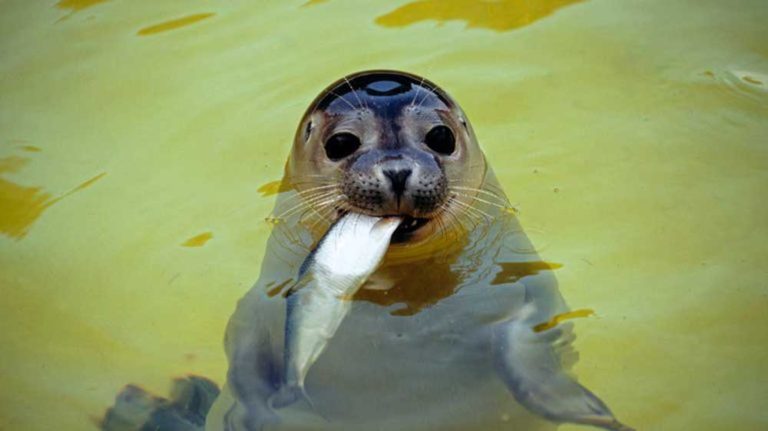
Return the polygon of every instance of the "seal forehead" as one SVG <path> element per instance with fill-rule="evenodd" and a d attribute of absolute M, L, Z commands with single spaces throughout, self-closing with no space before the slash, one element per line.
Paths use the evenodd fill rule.
<path fill-rule="evenodd" d="M 327 88 L 318 98 L 314 104 L 312 111 L 321 110 L 328 112 L 343 112 L 358 109 L 370 109 L 385 117 L 391 117 L 401 110 L 405 105 L 432 105 L 449 109 L 455 105 L 444 91 L 432 83 L 423 78 L 402 72 L 392 71 L 369 71 L 348 76 L 337 81 Z"/>

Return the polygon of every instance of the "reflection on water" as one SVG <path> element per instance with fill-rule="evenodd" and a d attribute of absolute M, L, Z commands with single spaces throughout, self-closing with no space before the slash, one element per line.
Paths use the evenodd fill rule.
<path fill-rule="evenodd" d="M 376 18 L 376 23 L 386 27 L 400 27 L 410 25 L 421 21 L 434 20 L 441 24 L 454 20 L 465 21 L 470 28 L 485 28 L 501 32 L 519 28 L 530 24 L 553 13 L 558 9 L 585 0 L 543 0 L 539 1 L 523 0 L 503 0 L 499 1 L 477 0 L 418 0 L 404 5 L 386 14 Z"/>
<path fill-rule="evenodd" d="M 262 197 L 266 197 L 276 195 L 276 194 L 292 190 L 291 186 L 286 184 L 281 180 L 274 180 L 276 181 L 271 181 L 259 187 L 257 191 L 261 194 Z"/>
<path fill-rule="evenodd" d="M 279 183 L 255 193 L 257 187 L 281 176 L 296 121 L 319 88 L 342 74 L 369 68 L 403 69 L 431 77 L 462 101 L 504 189 L 521 209 L 521 221 L 543 259 L 564 264 L 556 272 L 564 296 L 575 309 L 595 308 L 602 318 L 575 321 L 581 360 L 574 371 L 611 402 L 614 411 L 639 429 L 764 430 L 764 384 L 754 377 L 768 374 L 765 269 L 768 208 L 764 195 L 768 185 L 768 54 L 765 43 L 766 1 L 645 0 L 641 2 L 383 1 L 216 2 L 56 0 L 1 2 L 0 17 L 0 259 L 0 345 L 4 346 L 0 370 L 0 430 L 92 430 L 91 415 L 101 415 L 129 381 L 164 396 L 171 378 L 192 373 L 224 383 L 227 367 L 220 341 L 235 303 L 258 277 L 269 231 L 289 229 L 288 223 L 264 224 L 273 196 L 281 191 Z M 398 290 L 385 294 L 386 280 L 374 280 L 354 307 L 382 308 L 387 319 L 417 320 L 459 298 L 442 286 L 429 286 L 425 297 Z M 201 13 L 217 14 L 176 30 L 137 37 L 136 30 Z M 58 202 L 68 189 L 102 172 L 110 173 L 71 199 Z M 181 247 L 183 241 L 208 231 L 216 236 L 200 248 Z M 496 265 L 489 278 L 516 279 L 521 271 Z M 279 299 L 285 277 L 262 290 Z M 285 243 L 304 241 L 289 231 Z M 561 431 L 585 429 L 563 424 Z"/>
<path fill-rule="evenodd" d="M 142 28 L 136 34 L 140 36 L 146 36 L 173 30 L 200 22 L 215 15 L 215 13 L 201 13 L 167 21 Z"/>
<path fill-rule="evenodd" d="M 308 0 L 307 2 L 302 5 L 302 6 L 307 7 L 311 6 L 328 2 L 330 0 Z"/>
<path fill-rule="evenodd" d="M 55 5 L 62 9 L 68 9 L 73 12 L 77 12 L 95 5 L 109 1 L 110 0 L 61 0 Z"/>
<path fill-rule="evenodd" d="M 190 238 L 180 245 L 186 247 L 200 247 L 204 246 L 207 242 L 213 238 L 213 232 L 206 232 L 199 234 Z"/>
<path fill-rule="evenodd" d="M 107 174 L 102 173 L 84 182 L 61 196 L 54 198 L 40 187 L 28 187 L 17 184 L 2 177 L 3 174 L 16 173 L 29 163 L 30 159 L 17 156 L 0 158 L 0 233 L 17 240 L 26 236 L 32 225 L 42 214 L 45 210 L 62 199 L 74 193 L 90 186 Z M 40 152 L 39 148 L 32 146 L 25 146 L 24 150 L 31 152 Z"/>
<path fill-rule="evenodd" d="M 498 264 L 501 268 L 501 270 L 490 284 L 498 284 L 511 283 L 530 275 L 535 275 L 541 271 L 554 270 L 562 268 L 562 264 L 540 261 L 531 261 L 527 262 L 503 262 Z"/>
<path fill-rule="evenodd" d="M 540 332 L 548 330 L 555 327 L 563 321 L 572 319 L 577 318 L 582 318 L 591 316 L 595 315 L 594 310 L 588 309 L 580 309 L 558 314 L 552 317 L 549 321 L 538 324 L 533 327 L 534 332 Z"/>
<path fill-rule="evenodd" d="M 354 296 L 354 300 L 367 301 L 385 307 L 399 305 L 389 313 L 394 316 L 411 316 L 434 304 L 454 294 L 461 284 L 462 276 L 461 272 L 448 270 L 453 262 L 442 259 L 427 259 L 419 264 L 426 270 L 414 271 L 412 267 L 406 266 L 386 268 L 385 275 L 379 278 L 372 277 Z"/>
<path fill-rule="evenodd" d="M 30 227 L 46 208 L 54 203 L 49 194 L 45 192 L 39 187 L 27 187 L 19 185 L 0 177 L 0 232 L 12 238 L 19 239 L 26 235 Z M 24 166 L 30 160 L 20 157 L 9 157 L 0 159 L 0 174 L 16 172 Z"/>

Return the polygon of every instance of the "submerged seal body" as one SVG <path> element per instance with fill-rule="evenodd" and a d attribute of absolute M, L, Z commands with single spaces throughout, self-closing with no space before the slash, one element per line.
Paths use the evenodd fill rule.
<path fill-rule="evenodd" d="M 229 365 L 226 386 L 205 423 L 208 430 L 515 430 L 555 430 L 557 422 L 571 422 L 625 431 L 604 403 L 564 371 L 574 356 L 569 347 L 573 336 L 568 323 L 537 332 L 532 328 L 568 311 L 549 266 L 541 260 L 521 228 L 478 145 L 470 124 L 460 107 L 438 86 L 412 74 L 390 71 L 368 71 L 344 77 L 323 91 L 310 106 L 299 124 L 272 219 L 274 225 L 258 282 L 241 300 L 228 326 L 225 342 Z M 286 314 L 284 294 L 295 283 L 302 263 L 330 226 L 348 211 L 379 217 L 396 216 L 405 220 L 395 232 L 382 263 L 351 301 L 351 310 L 306 376 L 304 389 L 312 401 L 276 407 L 268 402 L 283 382 Z"/>

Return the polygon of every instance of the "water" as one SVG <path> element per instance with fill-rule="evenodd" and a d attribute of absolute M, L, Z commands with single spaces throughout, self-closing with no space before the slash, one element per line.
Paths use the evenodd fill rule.
<path fill-rule="evenodd" d="M 522 2 L 374 2 L 365 7 L 342 1 L 256 5 L 251 2 L 63 1 L 58 4 L 4 1 L 0 18 L 0 207 L 0 337 L 1 429 L 89 429 L 128 382 L 165 396 L 171 378 L 191 373 L 223 382 L 227 364 L 221 343 L 226 323 L 238 300 L 256 280 L 272 225 L 264 221 L 274 202 L 257 190 L 280 176 L 298 118 L 317 92 L 342 74 L 362 69 L 391 68 L 412 71 L 436 81 L 461 103 L 525 228 L 545 260 L 556 263 L 561 292 L 573 309 L 593 309 L 597 316 L 575 320 L 580 360 L 574 368 L 581 381 L 598 393 L 622 420 L 640 429 L 765 429 L 768 395 L 760 378 L 768 371 L 765 267 L 768 208 L 763 199 L 768 179 L 768 49 L 765 44 L 768 7 L 764 2 Z"/>

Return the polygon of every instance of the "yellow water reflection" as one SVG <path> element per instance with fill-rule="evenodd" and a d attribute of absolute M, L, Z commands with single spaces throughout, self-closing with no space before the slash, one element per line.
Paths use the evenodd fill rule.
<path fill-rule="evenodd" d="M 266 183 L 259 187 L 257 191 L 264 197 L 275 195 L 292 189 L 290 185 L 286 184 L 280 180 L 276 180 Z"/>
<path fill-rule="evenodd" d="M 207 242 L 213 238 L 213 232 L 205 232 L 198 235 L 192 237 L 185 241 L 181 245 L 185 247 L 200 247 L 204 246 Z"/>
<path fill-rule="evenodd" d="M 95 5 L 109 1 L 110 0 L 61 0 L 55 5 L 61 9 L 68 9 L 74 12 L 77 12 Z"/>
<path fill-rule="evenodd" d="M 376 18 L 375 23 L 388 27 L 401 27 L 410 25 L 421 21 L 434 20 L 441 24 L 450 21 L 457 20 L 466 22 L 469 28 L 485 28 L 501 32 L 523 27 L 551 14 L 558 9 L 585 0 L 503 0 L 499 1 L 467 0 L 418 0 L 404 5 L 386 14 Z"/>
<path fill-rule="evenodd" d="M 306 7 L 307 7 L 316 5 L 328 2 L 330 0 L 309 0 L 301 6 Z"/>
<path fill-rule="evenodd" d="M 298 119 L 319 90 L 345 73 L 372 68 L 404 69 L 434 80 L 462 104 L 505 191 L 521 210 L 520 220 L 543 259 L 564 264 L 556 273 L 562 294 L 573 309 L 594 308 L 602 317 L 577 327 L 580 361 L 573 371 L 603 396 L 616 414 L 640 430 L 764 430 L 764 384 L 754 377 L 768 374 L 768 288 L 761 262 L 767 261 L 768 217 L 768 53 L 765 42 L 766 0 L 714 1 L 689 0 L 599 1 L 429 1 L 167 2 L 55 0 L 2 2 L 0 108 L 0 343 L 4 348 L 0 368 L 0 430 L 84 430 L 92 426 L 87 416 L 101 414 L 124 384 L 132 382 L 163 394 L 171 377 L 191 372 L 223 381 L 228 370 L 220 342 L 235 305 L 258 277 L 271 225 L 263 222 L 272 210 L 273 196 L 284 188 L 276 183 L 254 190 L 282 175 Z M 430 284 L 428 292 L 360 291 L 361 297 L 409 314 L 451 293 Z M 490 277 L 505 283 L 535 271 L 555 270 L 547 263 L 501 265 Z M 187 249 L 180 244 L 207 230 L 216 236 L 203 247 Z M 68 189 L 106 170 L 89 188 L 58 203 Z M 99 13 L 97 20 L 73 19 L 54 25 L 55 15 Z M 174 20 L 202 12 L 217 14 L 178 28 Z M 167 32 L 134 37 L 138 29 L 169 25 Z M 274 296 L 286 288 L 278 284 L 267 288 Z M 585 430 L 562 424 L 560 431 Z"/>
<path fill-rule="evenodd" d="M 21 239 L 27 234 L 31 225 L 39 218 L 43 211 L 55 202 L 48 193 L 44 192 L 41 187 L 27 187 L 19 185 L 0 177 L 0 232 L 12 238 Z M 18 170 L 27 163 L 28 159 L 18 157 L 0 158 L 0 174 L 14 172 Z"/>
<path fill-rule="evenodd" d="M 577 318 L 582 318 L 591 316 L 595 315 L 594 310 L 588 309 L 579 309 L 559 314 L 555 316 L 551 319 L 549 321 L 538 324 L 533 327 L 534 332 L 540 332 L 548 330 L 555 327 L 563 321 L 572 319 Z"/>
<path fill-rule="evenodd" d="M 354 300 L 371 302 L 386 307 L 398 305 L 390 314 L 398 316 L 408 316 L 416 314 L 425 309 L 454 294 L 460 285 L 463 275 L 459 272 L 451 270 L 451 265 L 457 257 L 453 256 L 447 260 L 442 258 L 432 258 L 419 262 L 425 268 L 429 268 L 429 271 L 413 271 L 407 266 L 394 265 L 389 267 L 385 267 L 385 275 L 380 279 L 369 279 L 353 297 Z"/>
<path fill-rule="evenodd" d="M 496 275 L 494 280 L 490 283 L 494 285 L 508 283 L 513 283 L 524 277 L 537 274 L 542 271 L 561 269 L 563 264 L 540 261 L 529 261 L 527 262 L 508 262 L 500 263 L 501 270 Z"/>
<path fill-rule="evenodd" d="M 88 187 L 103 177 L 105 173 L 100 174 L 86 181 L 65 194 L 55 198 L 40 187 L 29 187 L 20 185 L 3 178 L 2 174 L 18 172 L 31 160 L 16 156 L 12 156 L 0 159 L 0 233 L 17 240 L 26 236 L 33 223 L 40 217 L 45 210 L 68 195 Z"/>
<path fill-rule="evenodd" d="M 137 35 L 142 36 L 146 36 L 173 30 L 190 25 L 211 17 L 215 15 L 215 13 L 201 13 L 159 23 L 154 25 L 148 26 L 141 29 L 137 32 Z"/>

